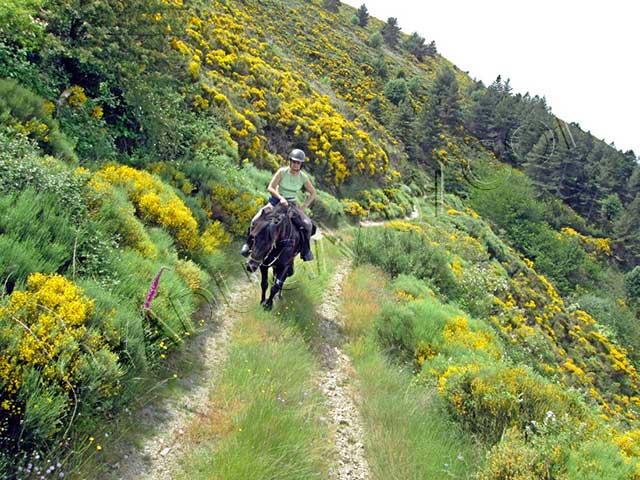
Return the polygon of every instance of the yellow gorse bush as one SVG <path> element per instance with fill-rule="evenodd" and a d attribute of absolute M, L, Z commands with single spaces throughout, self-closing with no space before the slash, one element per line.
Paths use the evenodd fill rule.
<path fill-rule="evenodd" d="M 464 317 L 459 315 L 448 321 L 443 330 L 443 336 L 445 343 L 462 345 L 474 350 L 483 350 L 489 352 L 496 358 L 500 358 L 500 354 L 495 345 L 492 337 L 488 332 L 480 331 L 472 331 L 469 327 L 469 321 Z"/>
<path fill-rule="evenodd" d="M 142 219 L 149 223 L 159 225 L 169 230 L 175 238 L 178 245 L 185 250 L 194 250 L 198 248 L 199 242 L 198 225 L 190 210 L 174 192 L 159 179 L 149 173 L 126 166 L 117 166 L 113 165 L 105 167 L 97 173 L 92 181 L 93 186 L 99 186 L 101 181 L 124 188 L 129 198 L 133 203 Z"/>
<path fill-rule="evenodd" d="M 591 237 L 586 235 L 581 234 L 571 227 L 563 227 L 559 235 L 560 239 L 562 236 L 571 237 L 575 237 L 579 239 L 581 244 L 586 248 L 586 250 L 596 255 L 611 256 L 611 240 L 608 238 Z"/>
<path fill-rule="evenodd" d="M 7 393 L 14 395 L 21 386 L 23 373 L 26 368 L 33 367 L 40 369 L 47 380 L 63 384 L 72 383 L 81 351 L 81 344 L 90 349 L 102 349 L 103 341 L 99 335 L 87 329 L 86 322 L 94 313 L 94 303 L 85 296 L 80 288 L 60 275 L 36 273 L 29 276 L 26 291 L 17 290 L 12 293 L 5 307 L 0 308 L 0 333 L 3 338 L 11 338 L 10 347 L 0 353 L 0 375 Z"/>
<path fill-rule="evenodd" d="M 255 26 L 255 15 L 263 14 L 249 5 L 242 9 L 215 0 L 209 10 L 192 17 L 181 38 L 172 39 L 171 46 L 185 57 L 186 68 L 192 79 L 199 80 L 203 93 L 195 96 L 193 103 L 195 108 L 202 110 L 208 105 L 216 106 L 225 116 L 229 132 L 238 145 L 240 156 L 262 166 L 275 166 L 273 157 L 266 149 L 270 142 L 262 127 L 265 123 L 285 135 L 289 135 L 293 143 L 307 149 L 313 162 L 326 167 L 325 176 L 335 184 L 340 184 L 353 174 L 375 175 L 386 170 L 388 163 L 387 153 L 372 140 L 359 120 L 349 121 L 332 105 L 329 96 L 316 93 L 304 79 L 291 73 L 290 68 L 260 40 L 266 33 Z"/>

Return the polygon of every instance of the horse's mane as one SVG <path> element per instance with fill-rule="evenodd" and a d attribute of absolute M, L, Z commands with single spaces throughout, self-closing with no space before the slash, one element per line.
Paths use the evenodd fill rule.
<path fill-rule="evenodd" d="M 263 213 L 254 223 L 251 233 L 255 237 L 265 228 L 269 227 L 269 225 L 276 225 L 276 238 L 279 240 L 290 239 L 296 235 L 296 229 L 292 221 L 292 216 L 297 214 L 294 206 L 286 207 L 279 204 L 274 207 L 270 212 Z"/>

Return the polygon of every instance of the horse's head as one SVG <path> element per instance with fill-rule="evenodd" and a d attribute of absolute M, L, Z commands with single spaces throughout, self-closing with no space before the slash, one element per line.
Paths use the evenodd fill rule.
<path fill-rule="evenodd" d="M 269 255 L 275 251 L 278 240 L 281 236 L 285 222 L 288 218 L 288 213 L 286 208 L 277 206 L 270 214 L 261 216 L 255 223 L 250 233 L 254 238 L 254 243 L 252 251 L 246 263 L 246 267 L 249 272 L 255 272 Z"/>

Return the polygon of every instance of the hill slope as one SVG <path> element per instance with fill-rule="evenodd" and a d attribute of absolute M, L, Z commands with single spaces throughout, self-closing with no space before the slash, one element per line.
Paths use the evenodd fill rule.
<path fill-rule="evenodd" d="M 375 237 L 359 258 L 379 264 L 393 276 L 411 274 L 430 283 L 444 302 L 452 302 L 524 353 L 510 353 L 511 362 L 528 364 L 539 376 L 579 390 L 582 402 L 604 415 L 628 458 L 635 453 L 640 347 L 637 323 L 640 268 L 640 170 L 633 152 L 622 153 L 552 116 L 543 99 L 511 94 L 509 83 L 499 80 L 485 89 L 414 36 L 389 33 L 389 27 L 372 17 L 361 27 L 352 8 L 322 2 L 144 0 L 139 2 L 51 0 L 10 1 L 0 7 L 0 112 L 0 209 L 0 273 L 5 294 L 0 305 L 0 422 L 2 453 L 0 467 L 8 470 L 61 441 L 82 443 L 96 425 L 138 393 L 139 379 L 150 376 L 198 328 L 191 317 L 208 286 L 231 269 L 222 248 L 245 231 L 250 218 L 266 199 L 265 184 L 291 148 L 303 148 L 310 156 L 309 172 L 322 190 L 312 209 L 316 220 L 332 225 L 364 217 L 391 218 L 409 215 L 417 198 L 438 194 L 438 202 L 422 206 L 434 218 L 421 225 L 398 223 L 384 233 L 384 242 L 413 259 L 407 264 L 385 257 Z M 395 361 L 410 361 L 425 345 L 404 342 Z M 438 381 L 455 373 L 437 364 Z M 461 323 L 452 332 L 467 332 Z"/>

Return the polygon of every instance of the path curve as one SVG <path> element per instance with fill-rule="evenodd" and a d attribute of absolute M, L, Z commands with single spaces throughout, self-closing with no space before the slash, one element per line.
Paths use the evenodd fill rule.
<path fill-rule="evenodd" d="M 361 220 L 359 223 L 360 226 L 365 227 L 370 227 L 381 226 L 391 221 L 396 220 L 400 220 L 407 221 L 416 219 L 420 216 L 420 212 L 418 206 L 414 205 L 412 212 L 407 216 L 403 218 L 399 219 L 383 220 L 376 221 L 370 220 Z"/>

